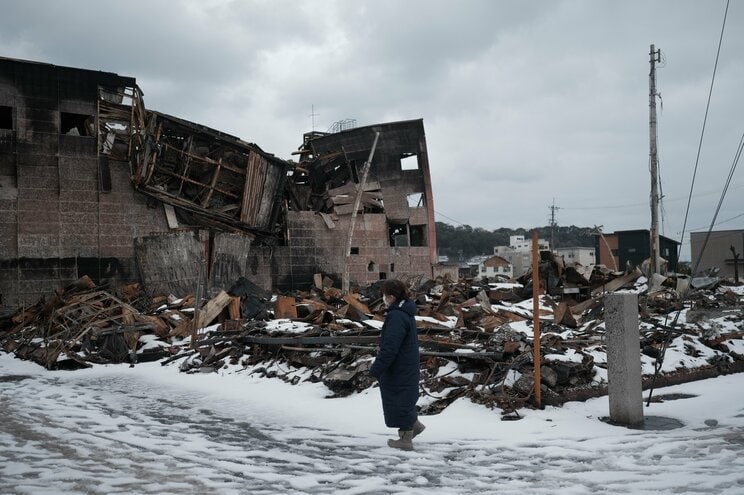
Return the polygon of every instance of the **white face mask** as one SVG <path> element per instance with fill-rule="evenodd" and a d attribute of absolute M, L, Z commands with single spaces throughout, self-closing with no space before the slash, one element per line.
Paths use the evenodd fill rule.
<path fill-rule="evenodd" d="M 394 297 L 391 295 L 383 295 L 383 301 L 386 307 L 390 307 L 394 302 Z"/>

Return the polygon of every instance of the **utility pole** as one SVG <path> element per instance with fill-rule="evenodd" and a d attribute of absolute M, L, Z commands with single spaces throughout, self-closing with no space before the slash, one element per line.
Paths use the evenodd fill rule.
<path fill-rule="evenodd" d="M 656 102 L 656 68 L 655 64 L 660 61 L 660 50 L 655 50 L 655 44 L 650 44 L 649 105 L 650 124 L 649 128 L 650 146 L 651 190 L 650 200 L 651 206 L 650 254 L 650 271 L 649 275 L 659 273 L 660 266 L 659 249 L 658 215 L 659 209 L 658 174 L 657 131 Z"/>
<path fill-rule="evenodd" d="M 556 211 L 561 208 L 555 205 L 555 198 L 553 198 L 553 204 L 549 208 L 551 211 L 550 225 L 551 227 L 551 236 L 550 243 L 551 251 L 555 250 L 554 234 L 554 230 L 557 225 L 556 218 Z"/>

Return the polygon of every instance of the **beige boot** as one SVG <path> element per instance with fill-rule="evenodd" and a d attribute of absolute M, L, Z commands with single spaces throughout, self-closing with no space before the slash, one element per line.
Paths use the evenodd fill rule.
<path fill-rule="evenodd" d="M 413 439 L 425 430 L 426 426 L 418 420 L 416 420 L 416 421 L 412 427 L 413 435 Z M 399 428 L 398 433 L 400 438 L 402 432 L 406 430 L 400 429 Z"/>
<path fill-rule="evenodd" d="M 412 442 L 413 436 L 413 430 L 399 431 L 399 439 L 395 440 L 388 440 L 388 446 L 393 448 L 397 448 L 402 450 L 409 451 L 413 450 L 413 446 Z"/>
<path fill-rule="evenodd" d="M 413 434 L 413 438 L 414 438 L 424 431 L 426 427 L 425 426 L 425 425 L 418 420 L 416 420 L 416 421 L 412 427 Z"/>

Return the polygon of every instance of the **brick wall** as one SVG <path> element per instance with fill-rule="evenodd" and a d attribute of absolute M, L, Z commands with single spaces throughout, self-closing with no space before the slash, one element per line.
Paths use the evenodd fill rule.
<path fill-rule="evenodd" d="M 288 246 L 275 250 L 275 258 L 277 267 L 274 277 L 277 287 L 282 288 L 296 287 L 300 288 L 312 286 L 314 273 L 322 273 L 334 279 L 340 287 L 350 220 L 350 216 L 339 217 L 333 228 L 329 228 L 320 216 L 312 212 L 288 212 L 287 220 L 288 234 Z M 366 214 L 357 216 L 352 242 L 352 253 L 349 266 L 349 279 L 352 284 L 367 285 L 386 278 L 398 278 L 410 275 L 432 276 L 432 266 L 430 262 L 428 247 L 390 247 L 388 239 L 388 224 L 385 214 Z"/>

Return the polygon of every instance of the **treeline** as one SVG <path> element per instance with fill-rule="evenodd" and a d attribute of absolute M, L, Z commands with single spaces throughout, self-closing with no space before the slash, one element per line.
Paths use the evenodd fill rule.
<path fill-rule="evenodd" d="M 521 228 L 515 229 L 502 228 L 491 231 L 478 227 L 474 228 L 468 225 L 453 226 L 442 222 L 436 222 L 437 247 L 439 256 L 447 255 L 451 260 L 466 260 L 474 256 L 492 254 L 495 246 L 509 245 L 509 237 L 513 235 L 523 235 L 526 239 L 530 239 L 533 231 Z M 552 229 L 552 241 L 551 246 L 555 248 L 580 246 L 585 247 L 594 247 L 595 241 L 591 234 L 593 229 L 588 227 L 560 226 L 553 228 L 547 226 L 537 228 L 540 238 L 550 242 Z"/>

